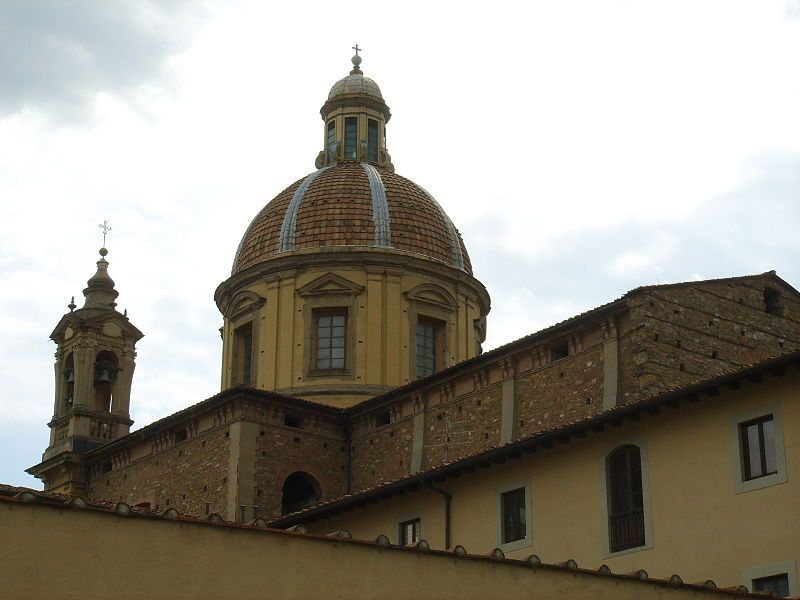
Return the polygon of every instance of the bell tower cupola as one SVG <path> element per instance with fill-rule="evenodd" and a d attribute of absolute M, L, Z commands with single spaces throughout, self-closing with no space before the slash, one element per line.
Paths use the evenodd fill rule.
<path fill-rule="evenodd" d="M 364 75 L 361 69 L 362 58 L 359 54 L 360 49 L 357 44 L 353 48 L 356 53 L 351 60 L 353 67 L 349 74 L 335 83 L 330 90 L 327 100 L 319 111 L 324 122 L 324 149 L 319 153 L 315 164 L 318 169 L 344 161 L 367 162 L 394 171 L 390 156 L 386 148 L 386 125 L 390 119 L 391 113 L 383 98 L 377 83 Z"/>
<path fill-rule="evenodd" d="M 129 407 L 132 381 L 136 355 L 135 345 L 144 335 L 128 320 L 127 311 L 120 313 L 116 308 L 117 290 L 108 272 L 107 249 L 101 248 L 96 272 L 88 281 L 83 293 L 85 300 L 82 308 L 77 308 L 73 298 L 68 307 L 70 311 L 63 316 L 50 336 L 57 345 L 55 368 L 55 397 L 53 417 L 48 424 L 51 430 L 50 442 L 40 463 L 27 471 L 43 480 L 46 490 L 73 495 L 83 495 L 85 484 L 82 456 L 99 446 L 128 434 L 132 423 Z"/>

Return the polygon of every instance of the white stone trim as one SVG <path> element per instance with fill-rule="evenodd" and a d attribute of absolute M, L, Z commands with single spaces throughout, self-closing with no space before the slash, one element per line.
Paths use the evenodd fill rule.
<path fill-rule="evenodd" d="M 283 222 L 280 231 L 278 252 L 286 252 L 294 250 L 294 243 L 296 227 L 296 220 L 298 212 L 306 191 L 317 177 L 319 175 L 330 167 L 326 166 L 308 175 L 295 191 L 285 213 Z"/>
<path fill-rule="evenodd" d="M 375 245 L 378 247 L 391 247 L 391 235 L 390 218 L 385 188 L 379 173 L 375 167 L 366 163 L 360 163 L 367 175 L 369 182 L 372 200 L 373 218 L 375 229 Z"/>
<path fill-rule="evenodd" d="M 781 411 L 778 404 L 768 404 L 763 407 L 734 415 L 729 419 L 731 444 L 731 464 L 734 493 L 739 494 L 787 482 L 787 476 Z M 744 481 L 742 468 L 743 460 L 739 429 L 740 424 L 769 414 L 773 416 L 775 427 L 775 448 L 777 473 Z"/>

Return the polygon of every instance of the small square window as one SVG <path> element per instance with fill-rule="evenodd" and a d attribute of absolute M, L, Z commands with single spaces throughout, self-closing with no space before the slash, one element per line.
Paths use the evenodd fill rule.
<path fill-rule="evenodd" d="M 563 342 L 550 348 L 550 356 L 551 362 L 555 362 L 562 359 L 567 357 L 569 354 L 569 348 L 567 343 Z"/>
<path fill-rule="evenodd" d="M 420 541 L 421 533 L 421 518 L 415 518 L 399 523 L 399 541 L 402 546 L 411 544 L 415 544 Z"/>
<path fill-rule="evenodd" d="M 787 573 L 753 579 L 752 584 L 752 592 L 773 592 L 778 597 L 787 597 L 790 595 L 789 584 L 789 578 Z"/>
<path fill-rule="evenodd" d="M 777 473 L 777 468 L 775 434 L 775 422 L 772 414 L 739 424 L 739 431 L 741 447 L 742 467 L 742 478 L 746 481 Z"/>
<path fill-rule="evenodd" d="M 525 487 L 501 493 L 501 523 L 502 529 L 501 536 L 501 540 L 503 544 L 525 539 L 527 530 L 526 525 Z"/>
<path fill-rule="evenodd" d="M 302 429 L 303 427 L 303 422 L 302 418 L 292 415 L 284 415 L 284 425 L 287 427 Z"/>

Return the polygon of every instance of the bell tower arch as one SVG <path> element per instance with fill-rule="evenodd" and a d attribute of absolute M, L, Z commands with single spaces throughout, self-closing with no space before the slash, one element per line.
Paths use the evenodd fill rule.
<path fill-rule="evenodd" d="M 70 311 L 62 317 L 50 336 L 57 346 L 55 357 L 55 395 L 53 416 L 50 422 L 50 442 L 39 464 L 27 470 L 43 481 L 46 490 L 73 495 L 85 494 L 85 481 L 82 456 L 97 447 L 128 434 L 133 422 L 130 418 L 130 395 L 136 355 L 135 345 L 144 335 L 128 320 L 127 313 L 117 312 L 115 299 L 119 296 L 108 273 L 107 249 L 101 248 L 96 273 L 89 279 L 83 292 L 85 299 L 83 307 L 76 310 L 73 298 L 69 305 Z"/>

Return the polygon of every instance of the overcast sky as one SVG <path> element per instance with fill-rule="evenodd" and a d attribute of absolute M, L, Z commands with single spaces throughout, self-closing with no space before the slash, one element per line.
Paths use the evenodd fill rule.
<path fill-rule="evenodd" d="M 214 288 L 227 277 L 237 244 L 252 216 L 282 189 L 311 170 L 324 138 L 319 111 L 331 85 L 349 72 L 353 43 L 363 47 L 363 71 L 378 82 L 392 111 L 387 143 L 398 172 L 424 186 L 446 209 L 465 239 L 477 276 L 492 294 L 487 350 L 612 299 L 639 285 L 759 273 L 772 269 L 797 287 L 800 279 L 800 1 L 626 1 L 318 3 L 3 0 L 0 7 L 0 482 L 40 487 L 23 469 L 40 461 L 53 408 L 53 343 L 47 338 L 74 294 L 79 305 L 101 243 L 97 223 L 110 220 L 109 269 L 120 293 L 119 306 L 147 336 L 139 343 L 131 409 L 138 428 L 219 391 L 221 317 L 213 301 Z"/>

